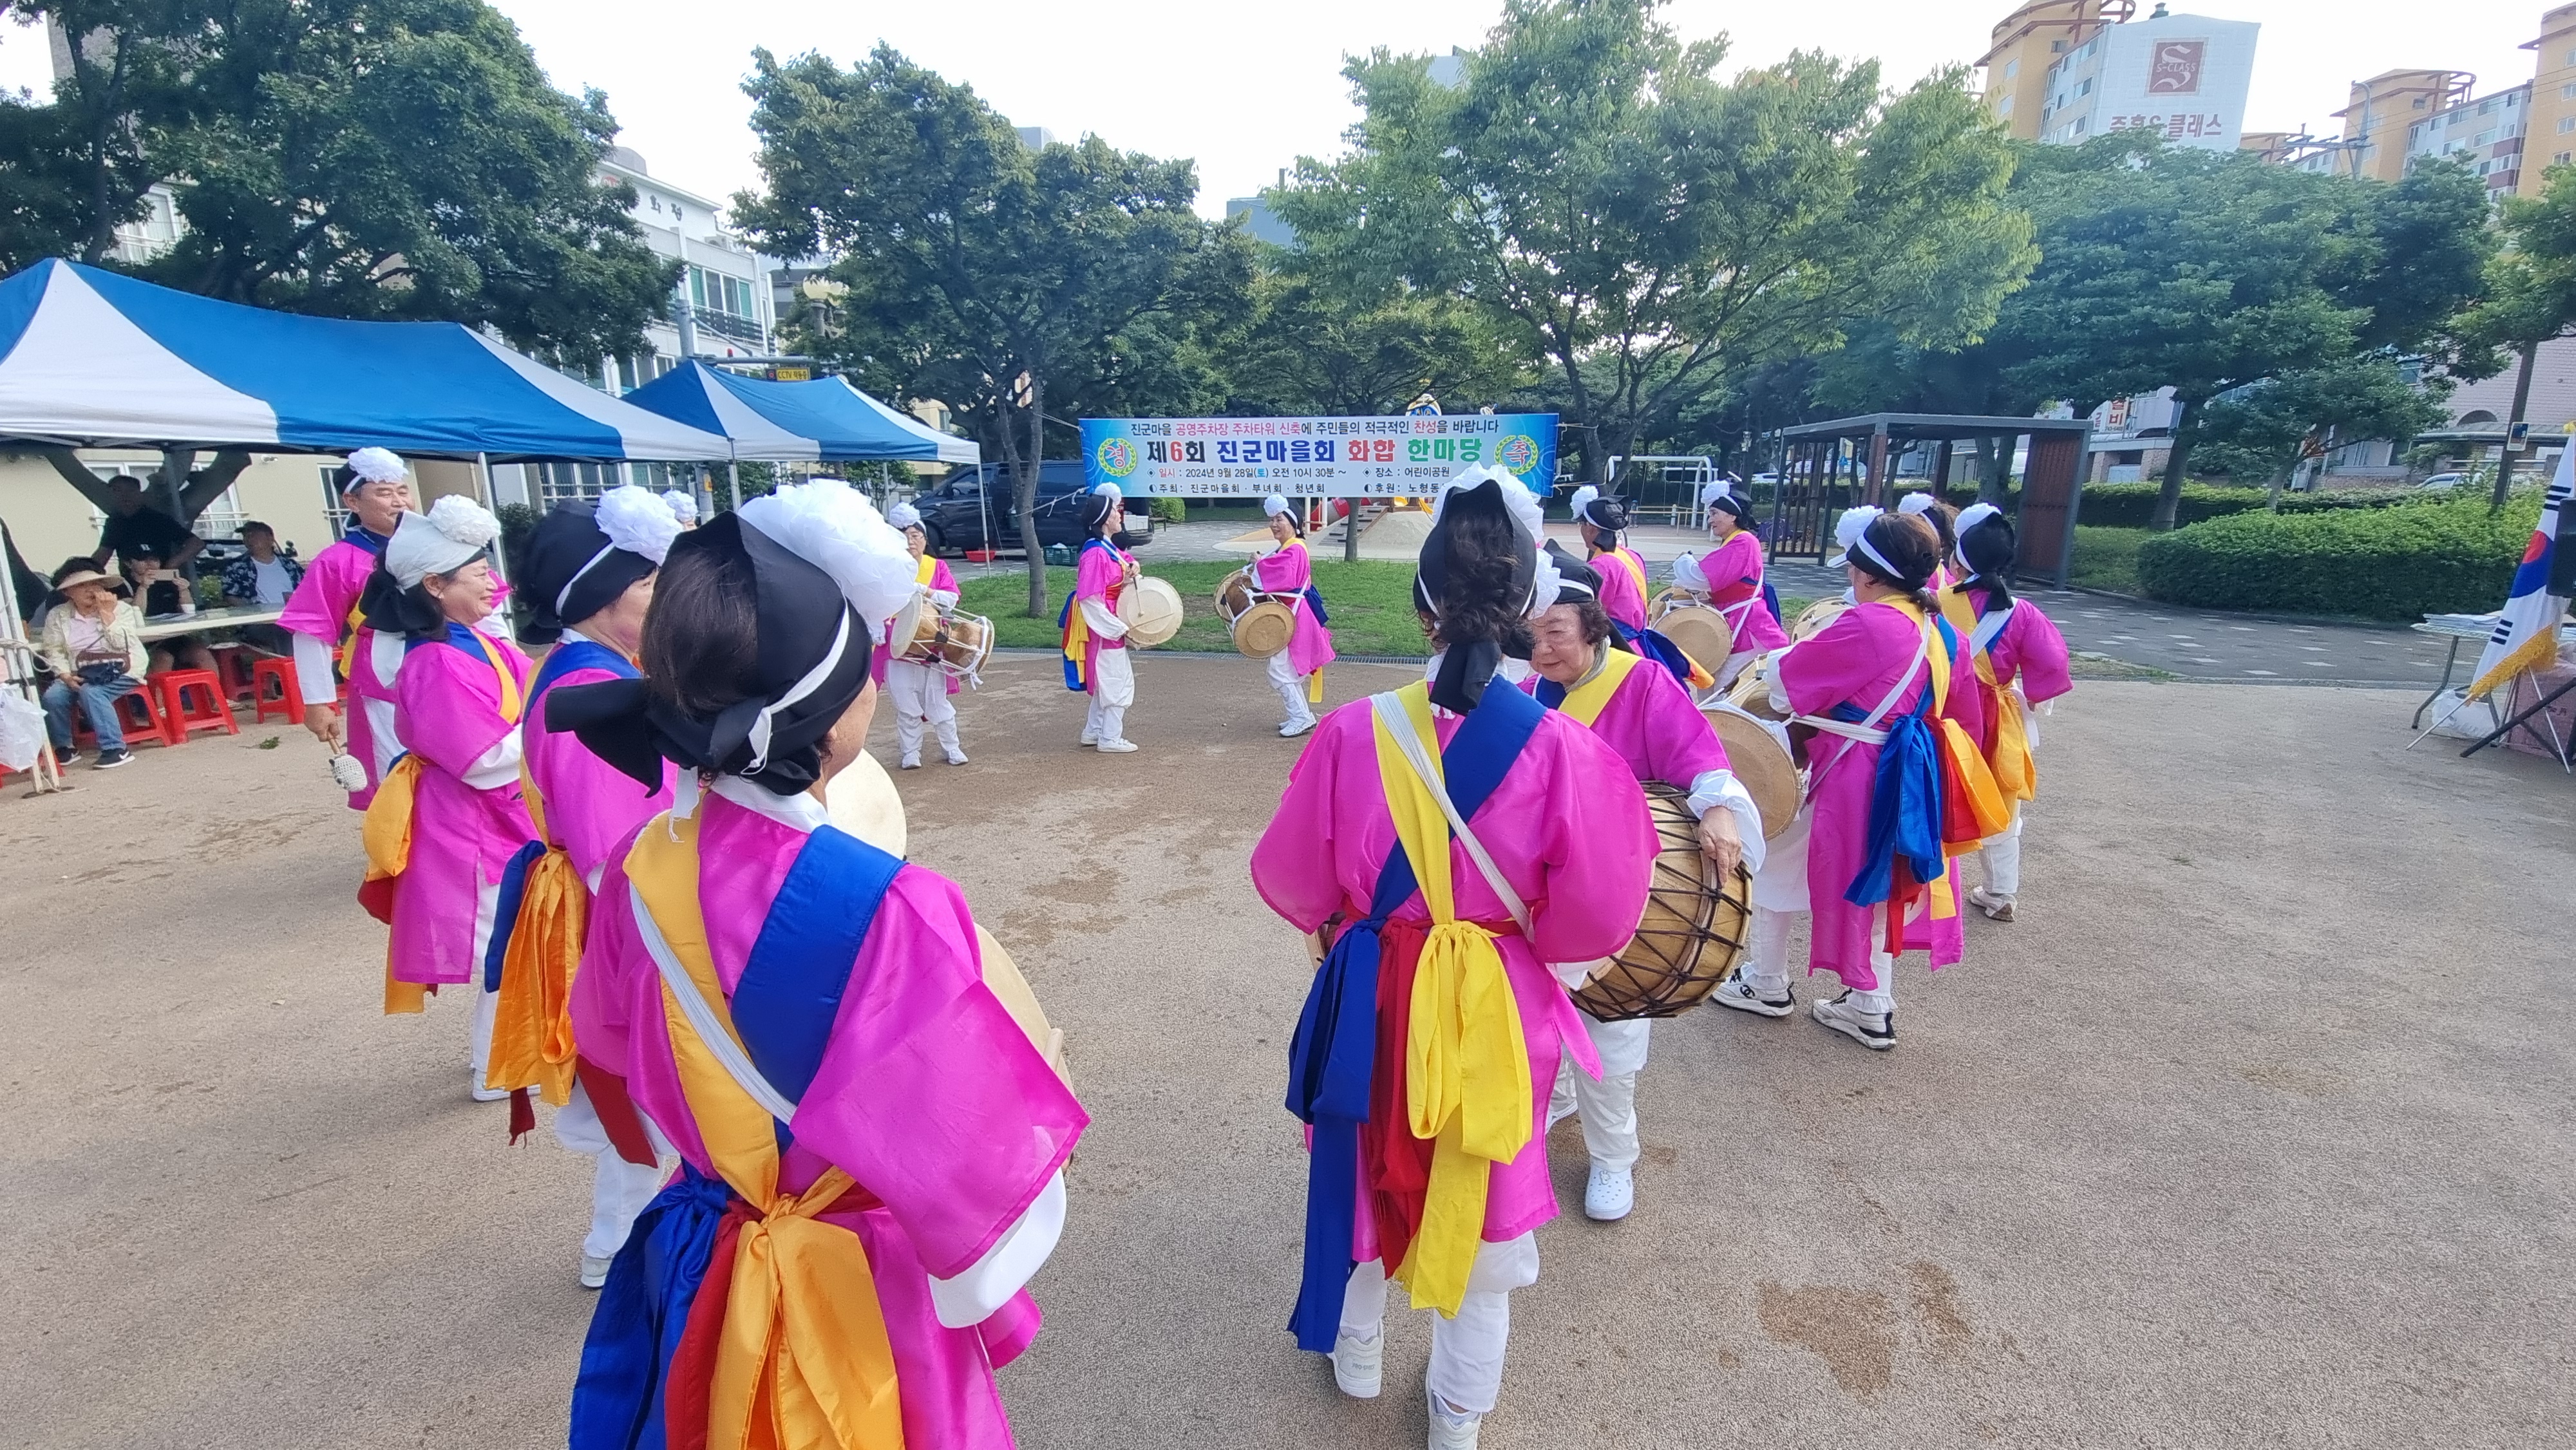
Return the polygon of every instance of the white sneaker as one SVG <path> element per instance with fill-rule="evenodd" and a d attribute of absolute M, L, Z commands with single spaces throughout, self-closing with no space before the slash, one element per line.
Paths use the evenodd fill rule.
<path fill-rule="evenodd" d="M 1426 1397 L 1428 1401 L 1428 1450 L 1477 1450 L 1482 1414 L 1453 1414 L 1436 1395 L 1430 1392 L 1426 1377 Z"/>
<path fill-rule="evenodd" d="M 2008 923 L 2014 921 L 2014 898 L 1990 894 L 1983 886 L 1970 888 L 1967 894 L 1969 902 L 1976 907 L 1990 920 Z"/>
<path fill-rule="evenodd" d="M 611 1268 L 612 1259 L 584 1255 L 579 1279 L 583 1288 L 596 1290 L 603 1286 Z"/>
<path fill-rule="evenodd" d="M 968 757 L 962 753 L 950 753 L 945 756 L 946 763 L 952 766 L 963 766 L 969 763 Z"/>
<path fill-rule="evenodd" d="M 1299 720 L 1293 720 L 1283 723 L 1278 732 L 1282 738 L 1296 738 L 1312 731 L 1317 727 L 1318 722 L 1315 717 L 1309 716 Z"/>
<path fill-rule="evenodd" d="M 1078 744 L 1087 747 L 1097 745 L 1098 737 L 1094 730 L 1087 728 L 1078 736 Z"/>
<path fill-rule="evenodd" d="M 483 1073 L 469 1067 L 469 1081 L 472 1100 L 478 1102 L 490 1102 L 503 1100 L 510 1096 L 509 1090 L 491 1088 L 485 1085 Z"/>
<path fill-rule="evenodd" d="M 1712 992 L 1710 1000 L 1720 1005 L 1776 1020 L 1791 1015 L 1795 1007 L 1794 991 L 1784 985 L 1782 997 L 1771 999 L 1760 996 L 1739 970 L 1727 978 Z"/>
<path fill-rule="evenodd" d="M 1611 1222 L 1623 1219 L 1631 1213 L 1634 1202 L 1633 1171 L 1629 1169 L 1611 1170 L 1595 1165 L 1590 1169 L 1585 1196 L 1584 1207 L 1586 1216 L 1596 1221 Z"/>
<path fill-rule="evenodd" d="M 1372 1400 L 1380 1394 L 1385 1341 L 1382 1326 L 1378 1333 L 1364 1340 L 1344 1332 L 1338 1335 L 1331 1357 L 1336 1385 L 1348 1397 Z"/>
<path fill-rule="evenodd" d="M 1138 745 L 1124 739 L 1099 740 L 1095 748 L 1101 753 L 1134 753 L 1139 749 Z"/>
<path fill-rule="evenodd" d="M 1867 1012 L 1845 1002 L 1851 993 L 1847 991 L 1835 998 L 1814 1003 L 1811 1010 L 1815 1020 L 1876 1051 L 1891 1050 L 1896 1043 L 1893 1027 L 1893 1013 Z"/>
<path fill-rule="evenodd" d="M 917 756 L 906 756 L 899 761 L 899 770 L 912 770 L 919 769 L 921 762 Z"/>

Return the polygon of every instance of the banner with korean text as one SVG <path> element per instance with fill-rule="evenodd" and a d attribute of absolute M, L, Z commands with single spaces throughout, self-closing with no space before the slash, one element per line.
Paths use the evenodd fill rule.
<path fill-rule="evenodd" d="M 1114 482 L 1125 495 L 1197 498 L 1266 496 L 1409 497 L 1433 493 L 1444 479 L 1477 464 L 1500 466 L 1543 495 L 1553 486 L 1558 446 L 1556 414 L 1462 414 L 1366 417 L 1262 417 L 1183 419 L 1083 419 L 1080 423 L 1086 478 L 1091 487 Z"/>

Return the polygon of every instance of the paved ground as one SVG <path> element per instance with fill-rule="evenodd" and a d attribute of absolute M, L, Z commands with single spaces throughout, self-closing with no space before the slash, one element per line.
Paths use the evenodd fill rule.
<path fill-rule="evenodd" d="M 1935 979 L 1903 974 L 1902 1047 L 1875 1057 L 1809 1024 L 1701 1014 L 1663 1025 L 1645 1083 L 1640 1211 L 1614 1228 L 1569 1218 L 1542 1231 L 1543 1279 L 1516 1301 L 1514 1359 L 1487 1446 L 1522 1447 L 2527 1447 L 2560 1442 L 2576 1406 L 2576 1140 L 2563 949 L 2576 783 L 2528 757 L 2403 750 L 2406 692 L 2088 683 L 2050 723 L 2021 923 L 1971 925 L 1971 961 Z M 586 1176 L 550 1143 L 505 1148 L 501 1108 L 465 1100 L 461 1003 L 398 1020 L 375 1015 L 381 932 L 351 904 L 358 843 L 308 741 L 249 735 L 158 753 L 52 801 L 2 795 L 0 1016 L 11 1131 L 0 1143 L 0 1361 L 8 1386 L 0 1445 L 105 1450 L 555 1446 L 589 1300 L 572 1282 Z M 1247 662 L 1146 660 L 1130 758 L 1078 752 L 1079 710 L 1043 660 L 1007 660 L 963 710 L 972 767 L 904 774 L 918 860 L 957 876 L 1067 1029 L 1093 1126 L 1075 1163 L 1073 1228 L 1037 1284 L 1051 1327 L 1003 1384 L 1029 1450 L 1420 1445 L 1424 1319 L 1396 1318 L 1384 1400 L 1348 1403 L 1280 1331 L 1294 1281 L 1301 1163 L 1281 1098 L 1284 1041 L 1306 978 L 1301 946 L 1253 900 L 1242 867 L 1295 747 L 1272 737 L 1269 697 Z M 1580 1196 L 1580 1139 L 1554 1135 L 1560 1193 Z M 1333 672 L 1336 701 L 1400 676 L 1354 666 Z"/>

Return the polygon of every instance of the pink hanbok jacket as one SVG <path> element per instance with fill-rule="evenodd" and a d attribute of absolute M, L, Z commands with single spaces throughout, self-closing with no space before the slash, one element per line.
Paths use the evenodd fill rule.
<path fill-rule="evenodd" d="M 479 977 L 491 927 L 480 909 L 479 892 L 497 888 L 509 859 L 536 834 L 523 804 L 516 751 L 510 752 L 505 769 L 491 757 L 520 725 L 502 714 L 502 692 L 494 667 L 469 643 L 459 644 L 453 624 L 448 637 L 409 643 L 395 685 L 396 724 L 411 754 L 422 760 L 413 815 L 409 863 L 396 881 L 391 930 L 390 965 L 395 980 L 428 984 L 460 983 Z M 529 661 L 514 645 L 486 638 L 523 693 L 529 678 Z M 496 777 L 481 785 L 469 783 L 468 774 Z"/>
<path fill-rule="evenodd" d="M 1264 592 L 1294 596 L 1295 626 L 1287 651 L 1292 669 L 1300 678 L 1331 663 L 1336 656 L 1329 631 L 1315 616 L 1305 593 L 1312 581 L 1312 564 L 1303 540 L 1295 539 L 1252 562 L 1255 585 Z"/>
<path fill-rule="evenodd" d="M 1812 912 L 1810 970 L 1834 970 L 1847 986 L 1868 990 L 1878 986 L 1870 952 L 1883 944 L 1884 907 L 1854 905 L 1844 898 L 1865 851 L 1880 748 L 1819 730 L 1808 744 L 1810 829 L 1806 855 L 1807 885 Z M 1866 712 L 1876 709 L 1922 652 L 1921 634 L 1912 620 L 1894 606 L 1873 602 L 1847 610 L 1819 633 L 1790 647 L 1780 660 L 1780 683 L 1796 713 L 1822 716 L 1846 701 Z M 1983 738 L 1983 713 L 1963 640 L 1954 654 L 1946 714 L 1975 739 Z M 1960 960 L 1964 940 L 1959 917 L 1917 921 L 1907 932 L 1908 949 L 1926 949 L 1934 970 Z M 1929 668 L 1917 670 L 1891 712 L 1910 711 L 1931 683 Z"/>
<path fill-rule="evenodd" d="M 1688 792 L 1700 775 L 1710 771 L 1731 769 L 1724 747 L 1705 714 L 1691 700 L 1684 685 L 1650 659 L 1627 673 L 1591 727 L 1593 733 L 1616 753 L 1640 782 L 1660 782 Z M 1532 674 L 1520 684 L 1524 690 L 1545 699 L 1543 678 Z"/>
<path fill-rule="evenodd" d="M 1072 608 L 1079 610 L 1083 600 L 1096 600 L 1114 613 L 1118 596 L 1125 586 L 1125 566 L 1132 562 L 1132 556 L 1112 545 L 1096 547 L 1086 544 L 1079 556 Z M 1088 691 L 1096 694 L 1098 685 L 1097 660 L 1102 649 L 1126 649 L 1123 638 L 1104 640 L 1094 632 L 1086 638 L 1084 679 Z"/>
<path fill-rule="evenodd" d="M 661 786 L 649 793 L 634 779 L 592 754 L 572 732 L 548 732 L 543 721 L 544 700 L 553 690 L 612 680 L 620 677 L 604 667 L 566 670 L 529 703 L 520 727 L 525 775 L 540 795 L 549 847 L 562 847 L 585 884 L 595 892 L 607 869 L 643 821 L 670 808 L 673 796 L 674 767 L 664 762 Z"/>
<path fill-rule="evenodd" d="M 1600 577 L 1599 601 L 1605 613 L 1631 629 L 1644 629 L 1647 624 L 1646 598 L 1636 575 L 1620 556 L 1637 563 L 1639 572 L 1643 572 L 1643 560 L 1625 547 L 1595 557 L 1589 562 Z"/>
<path fill-rule="evenodd" d="M 1502 925 L 1498 946 L 1524 1028 L 1535 1101 L 1532 1139 L 1512 1161 L 1492 1168 L 1482 1238 L 1503 1243 L 1536 1228 L 1559 1212 L 1547 1166 L 1544 1114 L 1562 1053 L 1597 1075 L 1598 1061 L 1578 1011 L 1548 963 L 1587 963 L 1624 949 L 1642 916 L 1657 843 L 1642 794 L 1609 746 L 1575 721 L 1551 710 L 1470 824 L 1531 913 L 1534 939 L 1524 940 L 1464 847 L 1452 841 L 1453 898 L 1459 919 Z M 1300 931 L 1315 931 L 1337 912 L 1351 919 L 1366 917 L 1381 869 L 1399 840 L 1381 788 L 1371 705 L 1363 698 L 1327 713 L 1293 769 L 1281 805 L 1250 858 L 1253 883 L 1272 910 Z M 1360 1262 L 1380 1258 L 1370 1194 L 1362 1192 L 1353 1253 Z M 1418 891 L 1392 919 L 1427 923 L 1430 913 Z M 1444 748 L 1462 721 L 1442 711 L 1435 721 Z"/>
<path fill-rule="evenodd" d="M 2011 618 L 1987 648 L 1999 687 L 2019 683 L 2025 699 L 2037 705 L 2072 691 L 2069 650 L 2059 630 L 2039 607 L 2026 598 L 2016 597 Z"/>
<path fill-rule="evenodd" d="M 993 1374 L 1029 1346 L 1042 1318 L 1024 1289 L 979 1326 L 953 1330 L 938 1321 L 928 1280 L 965 1274 L 1024 1216 L 1068 1158 L 1088 1117 L 1023 1037 L 1012 1051 L 989 1036 L 995 1022 L 1015 1031 L 1003 1012 L 970 1010 L 969 994 L 986 994 L 974 925 L 960 890 L 946 878 L 910 864 L 896 872 L 862 943 L 817 1073 L 801 1098 L 779 1169 L 782 1193 L 802 1193 L 829 1166 L 839 1166 L 883 1206 L 819 1216 L 858 1235 L 868 1257 L 900 1384 L 905 1443 L 923 1450 L 1007 1450 L 1013 1443 Z M 583 1060 L 624 1079 L 629 1098 L 703 1175 L 716 1175 L 675 1069 L 660 975 L 638 936 L 622 851 L 603 879 L 586 952 L 573 986 L 572 1014 Z M 700 900 L 713 967 L 728 996 L 736 987 L 807 831 L 712 793 L 699 802 Z M 959 1124 L 1008 1125 L 1010 1131 L 961 1143 Z"/>
<path fill-rule="evenodd" d="M 282 629 L 317 640 L 335 653 L 351 631 L 350 617 L 380 559 L 377 552 L 344 538 L 317 552 L 289 599 L 278 622 Z M 357 625 L 359 668 L 353 668 L 348 682 L 351 699 L 346 719 L 348 750 L 367 772 L 367 787 L 350 795 L 349 806 L 362 812 L 371 801 L 380 777 L 379 743 L 375 739 L 377 721 L 361 702 L 369 697 L 390 704 L 391 687 L 375 682 L 364 666 L 373 632 Z"/>
<path fill-rule="evenodd" d="M 1765 564 L 1762 543 L 1751 532 L 1740 530 L 1721 543 L 1699 562 L 1710 584 L 1712 606 L 1728 619 L 1733 632 L 1731 653 L 1766 653 L 1786 646 L 1790 639 L 1762 597 Z"/>

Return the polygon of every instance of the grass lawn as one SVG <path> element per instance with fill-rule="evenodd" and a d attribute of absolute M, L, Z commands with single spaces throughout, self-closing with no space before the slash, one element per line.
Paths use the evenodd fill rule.
<path fill-rule="evenodd" d="M 2136 567 L 2137 550 L 2151 534 L 2145 528 L 2078 526 L 2069 582 L 2076 585 L 2134 595 L 2140 592 Z"/>
<path fill-rule="evenodd" d="M 1348 655 L 1421 656 L 1428 652 L 1409 600 L 1414 568 L 1408 564 L 1379 561 L 1346 562 L 1319 560 L 1314 564 L 1314 581 L 1324 599 L 1337 652 Z M 1024 572 L 963 580 L 960 608 L 993 619 L 1000 646 L 1051 648 L 1061 643 L 1055 614 L 1072 588 L 1075 570 L 1061 566 L 1048 569 L 1049 613 L 1041 620 L 1025 615 L 1027 581 Z M 1239 566 L 1224 562 L 1148 563 L 1145 573 L 1168 580 L 1183 596 L 1185 616 L 1180 632 L 1161 649 L 1219 652 L 1233 649 L 1228 632 L 1216 609 L 1214 594 L 1219 583 Z"/>

